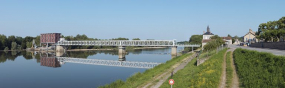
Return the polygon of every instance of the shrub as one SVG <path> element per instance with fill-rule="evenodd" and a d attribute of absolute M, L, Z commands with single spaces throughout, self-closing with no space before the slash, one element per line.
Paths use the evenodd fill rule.
<path fill-rule="evenodd" d="M 241 87 L 250 88 L 285 88 L 285 69 L 284 71 L 285 65 L 285 57 L 281 56 L 276 56 L 270 53 L 260 52 L 250 50 L 240 49 L 240 48 L 235 50 L 233 55 L 235 64 L 236 64 L 237 72 L 238 75 L 240 80 Z"/>

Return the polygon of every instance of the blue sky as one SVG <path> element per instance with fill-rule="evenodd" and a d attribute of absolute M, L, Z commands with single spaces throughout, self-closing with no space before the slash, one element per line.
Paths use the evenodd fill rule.
<path fill-rule="evenodd" d="M 277 20 L 285 15 L 284 5 L 285 1 L 279 0 L 210 0 L 0 0 L 0 34 L 22 36 L 22 37 L 39 35 L 42 33 L 47 33 L 58 32 L 64 35 L 71 35 L 75 36 L 78 34 L 85 34 L 90 37 L 103 39 L 107 39 L 119 37 L 149 39 L 160 39 L 164 40 L 175 39 L 179 41 L 189 40 L 189 37 L 194 34 L 202 34 L 206 29 L 207 25 L 211 27 L 211 32 L 220 36 L 225 36 L 228 34 L 242 36 L 248 32 L 249 28 L 250 28 L 256 32 L 259 24 L 269 21 Z"/>

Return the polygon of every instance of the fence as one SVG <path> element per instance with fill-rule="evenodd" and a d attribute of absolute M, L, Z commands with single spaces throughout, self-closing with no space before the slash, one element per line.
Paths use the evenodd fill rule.
<path fill-rule="evenodd" d="M 213 55 L 218 53 L 220 51 L 226 48 L 228 48 L 228 45 L 222 45 L 218 47 L 214 50 L 208 51 L 210 50 L 205 51 L 207 50 L 202 51 L 204 50 L 200 50 L 198 53 L 197 51 L 197 66 L 203 63 L 208 59 L 209 59 L 209 57 Z"/>

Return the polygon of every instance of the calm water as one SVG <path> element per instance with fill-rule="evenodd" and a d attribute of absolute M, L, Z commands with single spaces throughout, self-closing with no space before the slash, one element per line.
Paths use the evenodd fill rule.
<path fill-rule="evenodd" d="M 37 53 L 37 54 L 29 52 L 0 52 L 0 88 L 95 88 L 99 86 L 114 82 L 116 80 L 121 79 L 125 81 L 128 77 L 138 72 L 143 72 L 147 69 L 143 68 L 134 68 L 122 67 L 110 66 L 94 65 L 74 63 L 67 63 L 61 64 L 55 59 L 49 58 L 48 60 L 47 57 L 54 57 L 53 53 L 47 54 L 41 54 Z M 128 51 L 128 53 L 125 57 L 125 61 L 150 62 L 154 62 L 163 63 L 171 59 L 171 55 L 169 54 L 171 49 L 149 49 L 147 50 L 142 50 Z M 90 51 L 86 52 L 67 52 L 61 56 L 68 57 L 72 57 L 92 59 L 113 60 L 119 61 L 118 52 L 114 51 Z"/>

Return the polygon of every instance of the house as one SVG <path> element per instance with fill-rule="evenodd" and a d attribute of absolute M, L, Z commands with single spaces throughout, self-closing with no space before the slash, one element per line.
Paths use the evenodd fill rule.
<path fill-rule="evenodd" d="M 210 37 L 214 36 L 214 34 L 210 32 L 210 29 L 208 25 L 207 28 L 207 32 L 203 33 L 202 45 L 202 49 L 204 45 L 206 45 L 207 42 L 211 41 Z"/>
<path fill-rule="evenodd" d="M 235 42 L 233 44 L 239 45 L 241 42 L 237 39 L 235 39 Z"/>
<path fill-rule="evenodd" d="M 222 37 L 222 38 L 225 42 L 226 45 L 231 45 L 232 43 L 232 38 L 230 37 Z"/>
<path fill-rule="evenodd" d="M 243 41 L 248 43 L 254 41 L 254 42 L 259 40 L 257 38 L 256 40 L 255 32 L 253 32 L 250 28 L 249 31 L 246 35 L 245 33 L 244 39 L 245 40 Z"/>

